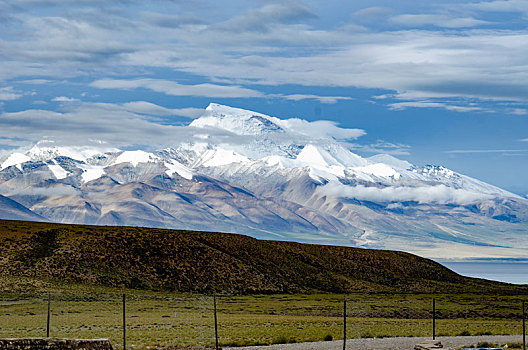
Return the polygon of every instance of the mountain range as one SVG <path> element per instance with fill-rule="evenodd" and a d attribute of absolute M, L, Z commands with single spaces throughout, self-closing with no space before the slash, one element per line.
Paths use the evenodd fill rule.
<path fill-rule="evenodd" d="M 438 165 L 417 166 L 387 154 L 381 154 L 366 158 L 353 153 L 347 143 L 324 132 L 327 125 L 305 122 L 299 119 L 281 119 L 254 112 L 211 103 L 203 115 L 189 123 L 189 140 L 176 140 L 172 147 L 156 151 L 117 149 L 102 143 L 94 145 L 63 145 L 48 141 L 40 142 L 30 149 L 14 151 L 0 158 L 0 218 L 101 225 L 120 225 L 230 232 L 247 234 L 257 238 L 374 248 L 402 250 L 433 258 L 525 258 L 528 254 L 528 199 Z M 138 144 L 149 143 L 141 139 Z"/>

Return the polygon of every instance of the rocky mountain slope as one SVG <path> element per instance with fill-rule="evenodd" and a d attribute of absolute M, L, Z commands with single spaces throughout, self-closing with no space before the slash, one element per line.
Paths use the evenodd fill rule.
<path fill-rule="evenodd" d="M 333 292 L 337 293 L 354 292 L 431 292 L 528 293 L 527 287 L 463 277 L 435 262 L 408 253 L 346 247 L 302 244 L 291 242 L 259 240 L 242 235 L 204 232 L 167 230 L 147 228 L 85 226 L 9 221 L 0 221 L 0 275 L 33 279 L 51 279 L 64 282 L 87 283 L 91 285 L 124 286 L 129 288 L 205 292 L 240 293 L 246 294 L 253 293 Z"/>
<path fill-rule="evenodd" d="M 65 146 L 43 141 L 29 150 L 13 152 L 0 159 L 0 193 L 49 221 L 68 223 L 141 226 L 245 233 L 255 237 L 316 243 L 405 250 L 431 257 L 526 257 L 528 252 L 528 200 L 498 188 L 439 166 L 417 166 L 385 154 L 364 158 L 350 151 L 345 143 L 327 135 L 324 128 L 296 119 L 284 120 L 245 110 L 211 104 L 203 117 L 194 120 L 188 127 L 192 140 L 176 141 L 173 147 L 154 152 L 121 150 L 100 146 Z M 3 218 L 18 218 L 1 212 Z"/>
<path fill-rule="evenodd" d="M 22 205 L 4 196 L 0 195 L 0 217 L 5 217 L 9 218 L 13 220 L 25 220 L 42 221 L 46 221 L 46 219 L 34 213 L 30 210 Z"/>

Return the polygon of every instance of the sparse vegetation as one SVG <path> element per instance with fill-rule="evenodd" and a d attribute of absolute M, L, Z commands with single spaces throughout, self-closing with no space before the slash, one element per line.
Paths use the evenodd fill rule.
<path fill-rule="evenodd" d="M 435 262 L 408 253 L 333 246 L 322 246 L 286 242 L 257 240 L 243 235 L 130 227 L 107 227 L 11 221 L 0 220 L 0 271 L 1 275 L 31 277 L 94 285 L 116 286 L 137 289 L 209 293 L 214 290 L 229 294 L 312 293 L 396 292 L 435 293 L 450 290 L 461 292 L 496 292 L 513 294 L 528 293 L 528 288 L 462 277 Z"/>
<path fill-rule="evenodd" d="M 127 327 L 128 343 L 138 348 L 175 345 L 214 345 L 213 309 L 211 296 L 160 291 L 156 292 L 109 287 L 98 287 L 68 283 L 56 283 L 52 281 L 18 278 L 11 283 L 35 284 L 39 288 L 21 293 L 0 293 L 0 318 L 2 322 L 0 337 L 41 336 L 45 335 L 47 292 L 52 292 L 51 335 L 61 337 L 109 337 L 118 350 L 121 343 L 121 293 L 127 293 Z M 334 341 L 342 338 L 342 295 L 330 294 L 278 294 L 274 295 L 222 295 L 217 297 L 220 344 L 224 346 L 243 346 L 281 343 L 329 340 L 329 334 Z M 430 307 L 432 295 L 422 294 L 349 294 L 347 337 L 352 338 L 364 337 L 375 338 L 393 336 L 429 336 L 431 331 Z M 497 334 L 521 334 L 519 296 L 508 296 L 464 294 L 437 295 L 437 310 L 451 317 L 437 320 L 437 334 L 448 335 L 459 335 L 461 329 L 475 335 L 484 330 Z M 403 309 L 407 310 L 405 318 L 390 316 Z M 2 285 L 6 278 L 2 277 Z"/>
<path fill-rule="evenodd" d="M 52 293 L 51 335 L 59 337 L 109 337 L 118 350 L 121 343 L 121 293 L 127 294 L 127 342 L 139 349 L 183 345 L 203 346 L 214 344 L 214 336 L 211 291 L 217 286 L 220 343 L 223 347 L 312 341 L 339 340 L 342 330 L 342 294 L 333 293 L 347 291 L 348 337 L 429 336 L 431 331 L 431 292 L 436 292 L 437 318 L 437 335 L 459 335 L 461 330 L 473 334 L 520 334 L 520 300 L 527 297 L 526 288 L 461 277 L 428 260 L 404 253 L 336 247 L 321 247 L 282 242 L 260 241 L 236 235 L 134 228 L 103 227 L 0 221 L 0 337 L 41 336 L 45 335 L 47 294 Z"/>
<path fill-rule="evenodd" d="M 520 343 L 513 343 L 501 344 L 486 342 L 480 342 L 476 344 L 467 345 L 457 349 L 459 350 L 465 348 L 501 348 L 515 350 L 521 350 L 522 348 L 522 344 Z"/>

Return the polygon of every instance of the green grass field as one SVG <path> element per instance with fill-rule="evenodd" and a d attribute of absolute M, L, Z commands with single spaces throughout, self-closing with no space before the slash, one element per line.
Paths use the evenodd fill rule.
<path fill-rule="evenodd" d="M 122 307 L 121 294 L 126 293 L 127 346 L 143 349 L 169 345 L 214 344 L 213 298 L 208 295 L 140 291 L 106 287 L 92 287 L 85 285 L 63 284 L 42 280 L 2 277 L 0 284 L 0 337 L 41 337 L 46 335 L 47 295 L 51 293 L 51 337 L 89 338 L 109 337 L 115 348 L 122 348 Z M 330 337 L 335 340 L 342 339 L 342 325 L 343 295 L 330 294 L 294 295 L 261 295 L 237 296 L 217 295 L 220 345 L 243 345 L 314 341 L 320 341 Z M 433 296 L 422 294 L 348 294 L 347 299 L 347 337 L 430 336 L 432 331 L 431 310 Z M 446 294 L 435 295 L 438 315 L 436 335 L 522 334 L 521 300 L 526 297 L 511 295 Z"/>

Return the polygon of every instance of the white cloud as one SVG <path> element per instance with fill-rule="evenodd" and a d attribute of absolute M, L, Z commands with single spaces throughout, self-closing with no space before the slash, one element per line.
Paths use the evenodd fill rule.
<path fill-rule="evenodd" d="M 447 103 L 424 101 L 412 101 L 408 102 L 404 102 L 392 103 L 388 105 L 390 109 L 395 110 L 403 110 L 409 108 L 442 108 L 451 111 L 462 112 L 466 112 L 483 111 L 484 109 L 480 107 L 472 106 L 466 106 L 452 105 Z"/>
<path fill-rule="evenodd" d="M 355 139 L 367 134 L 365 131 L 361 129 L 340 128 L 335 122 L 326 120 L 321 120 L 310 122 L 302 119 L 292 118 L 291 119 L 279 120 L 278 124 L 285 129 L 313 138 L 333 138 L 341 140 Z"/>
<path fill-rule="evenodd" d="M 141 13 L 142 17 L 143 17 L 150 23 L 157 26 L 171 28 L 177 28 L 183 26 L 195 26 L 205 24 L 204 19 L 198 17 L 193 15 L 169 14 L 153 12 L 148 11 Z"/>
<path fill-rule="evenodd" d="M 351 100 L 351 97 L 343 96 L 324 96 L 312 94 L 292 94 L 288 95 L 278 94 L 274 94 L 266 95 L 256 90 L 244 88 L 236 85 L 203 84 L 191 85 L 184 85 L 173 81 L 158 79 L 135 79 L 131 80 L 119 79 L 102 79 L 91 83 L 92 87 L 104 89 L 129 89 L 144 88 L 169 95 L 180 96 L 202 96 L 206 97 L 239 98 L 263 97 L 274 98 L 283 98 L 289 100 L 298 101 L 308 99 L 313 99 L 326 104 L 334 104 L 341 100 Z"/>
<path fill-rule="evenodd" d="M 79 99 L 67 97 L 65 96 L 59 96 L 54 98 L 50 101 L 59 102 L 76 102 L 80 101 Z"/>
<path fill-rule="evenodd" d="M 190 142 L 200 135 L 204 135 L 204 130 L 188 126 L 167 125 L 166 121 L 156 117 L 184 116 L 192 118 L 203 113 L 204 109 L 194 108 L 170 109 L 144 101 L 135 101 L 122 104 L 80 102 L 65 105 L 66 110 L 61 112 L 34 109 L 11 113 L 0 113 L 0 129 L 3 135 L 24 135 L 24 141 L 37 142 L 44 139 L 53 140 L 63 143 L 83 143 L 90 139 L 95 139 L 106 142 L 110 145 L 116 147 L 140 145 L 156 149 L 174 146 L 183 142 Z M 354 139 L 365 134 L 365 130 L 340 128 L 335 122 L 322 120 L 311 122 L 300 119 L 283 119 L 274 118 L 282 128 L 294 132 L 283 136 L 279 135 L 277 137 L 286 137 L 291 142 L 291 137 L 308 138 L 312 139 L 329 138 L 344 140 Z M 207 129 L 207 137 L 210 142 L 219 144 L 225 142 L 232 144 L 249 142 L 253 137 L 245 135 L 240 136 L 224 129 Z"/>
<path fill-rule="evenodd" d="M 515 108 L 510 111 L 510 114 L 517 115 L 528 115 L 528 110 L 523 108 Z"/>
<path fill-rule="evenodd" d="M 480 10 L 484 11 L 501 12 L 519 12 L 528 13 L 528 2 L 525 0 L 501 0 L 497 1 L 485 1 L 466 5 L 469 7 Z"/>
<path fill-rule="evenodd" d="M 37 85 L 41 85 L 53 83 L 54 81 L 46 79 L 28 79 L 26 80 L 17 80 L 16 83 L 24 84 Z"/>
<path fill-rule="evenodd" d="M 352 100 L 352 98 L 351 97 L 341 96 L 324 96 L 308 94 L 292 94 L 290 95 L 282 95 L 282 97 L 288 100 L 298 101 L 308 99 L 313 99 L 317 100 L 322 103 L 328 104 L 332 104 L 336 103 L 341 100 Z"/>
<path fill-rule="evenodd" d="M 182 116 L 190 118 L 195 118 L 201 116 L 205 110 L 200 108 L 187 108 L 169 109 L 149 102 L 143 101 L 135 101 L 133 102 L 124 103 L 123 106 L 126 110 L 137 113 L 144 114 L 159 116 Z"/>
<path fill-rule="evenodd" d="M 94 4 L 96 4 L 104 2 L 106 0 L 18 0 L 16 1 L 20 4 L 35 6 L 35 5 L 40 6 L 54 6 L 67 4 L 71 3 Z"/>
<path fill-rule="evenodd" d="M 508 154 L 521 153 L 527 153 L 528 149 L 496 149 L 492 150 L 455 150 L 447 151 L 444 153 L 459 154 L 464 154 L 469 153 L 467 154 L 478 153 L 504 153 Z"/>
<path fill-rule="evenodd" d="M 23 135 L 24 139 L 33 143 L 45 139 L 53 140 L 64 143 L 82 143 L 94 138 L 107 142 L 111 145 L 119 146 L 140 145 L 147 144 L 153 147 L 163 147 L 170 146 L 181 140 L 189 140 L 193 133 L 184 127 L 171 125 L 164 125 L 149 116 L 131 112 L 121 105 L 102 103 L 91 103 L 81 102 L 76 104 L 68 105 L 68 111 L 58 112 L 43 110 L 27 110 L 19 112 L 0 114 L 0 129 L 4 135 Z"/>
<path fill-rule="evenodd" d="M 264 97 L 264 95 L 258 91 L 237 86 L 231 86 L 212 84 L 183 85 L 173 81 L 158 79 L 137 79 L 133 80 L 113 79 L 100 79 L 89 84 L 93 87 L 104 89 L 129 89 L 144 88 L 169 95 L 180 96 L 198 96 L 211 97 L 234 98 Z"/>
<path fill-rule="evenodd" d="M 380 188 L 376 187 L 354 186 L 347 186 L 337 182 L 330 182 L 319 189 L 320 192 L 340 197 L 384 203 L 396 202 L 415 201 L 419 203 L 451 204 L 466 205 L 493 198 L 493 196 L 486 194 L 468 191 L 469 190 L 451 188 L 444 185 L 436 185 L 424 187 L 410 187 L 406 186 L 396 187 L 388 187 Z"/>
<path fill-rule="evenodd" d="M 401 156 L 410 154 L 411 146 L 399 143 L 395 143 L 389 142 L 382 140 L 378 140 L 374 143 L 370 144 L 362 144 L 364 145 L 349 143 L 348 142 L 347 147 L 353 150 L 367 153 L 382 154 L 397 155 Z"/>
<path fill-rule="evenodd" d="M 385 17 L 393 13 L 394 11 L 393 9 L 385 7 L 369 7 L 357 11 L 353 13 L 353 17 L 357 19 L 362 21 L 366 21 L 379 20 L 379 18 Z"/>
<path fill-rule="evenodd" d="M 291 24 L 300 23 L 306 20 L 317 18 L 317 15 L 312 12 L 306 7 L 294 2 L 277 3 L 269 3 L 259 8 L 249 10 L 245 13 L 241 15 L 233 17 L 222 23 L 217 24 L 215 28 L 222 30 L 239 33 L 244 32 L 267 32 L 272 31 L 274 26 L 278 24 Z"/>
<path fill-rule="evenodd" d="M 88 68 L 102 63 L 106 64 L 123 53 L 133 51 L 126 37 L 127 33 L 123 32 L 118 35 L 111 28 L 107 28 L 94 21 L 80 18 L 54 17 L 27 17 L 25 24 L 27 29 L 31 30 L 32 36 L 26 37 L 22 40 L 10 43 L 10 48 L 19 55 L 18 60 L 22 61 L 27 60 L 31 62 L 37 61 L 51 65 L 60 64 L 66 64 L 65 69 L 71 68 L 69 63 L 75 63 L 77 69 L 82 69 L 81 62 Z M 121 19 L 113 17 L 108 19 L 116 22 Z M 121 18 L 122 22 L 127 20 Z"/>
<path fill-rule="evenodd" d="M 167 4 L 167 10 L 155 14 L 156 5 L 147 14 L 135 3 L 125 6 L 114 5 L 107 12 L 103 1 L 98 7 L 76 6 L 74 1 L 69 1 L 65 11 L 61 6 L 49 8 L 40 17 L 28 11 L 17 14 L 17 21 L 9 21 L 9 33 L 16 32 L 16 40 L 7 34 L 0 37 L 0 79 L 35 76 L 53 78 L 93 76 L 100 88 L 145 88 L 174 96 L 239 97 L 267 98 L 266 94 L 247 86 L 251 84 L 279 85 L 286 84 L 332 87 L 353 87 L 391 90 L 398 99 L 453 98 L 528 102 L 528 73 L 526 69 L 528 32 L 524 28 L 514 29 L 505 20 L 497 25 L 503 29 L 478 30 L 470 28 L 485 23 L 479 16 L 487 11 L 525 11 L 528 7 L 525 0 L 510 0 L 451 5 L 452 9 L 443 8 L 442 14 L 434 4 L 425 8 L 423 14 L 401 14 L 391 18 L 410 30 L 394 30 L 379 19 L 393 14 L 396 10 L 374 7 L 361 10 L 353 14 L 354 21 L 372 19 L 378 24 L 372 30 L 349 31 L 356 24 L 342 21 L 328 26 L 327 18 L 318 19 L 318 12 L 297 2 L 267 3 L 258 8 L 247 8 L 255 5 L 244 5 L 230 18 L 214 5 L 184 13 L 174 4 Z M 164 69 L 196 75 L 200 81 L 237 81 L 239 85 L 200 84 L 186 85 L 159 79 L 138 79 L 129 81 L 98 78 L 112 76 L 148 76 L 153 71 Z M 324 103 L 338 101 L 340 97 L 294 94 L 283 97 L 295 100 L 310 96 Z M 418 28 L 425 25 L 436 27 L 425 30 Z"/>
<path fill-rule="evenodd" d="M 186 51 L 194 57 L 183 57 L 172 52 L 159 52 L 158 59 L 153 65 L 164 65 L 196 74 L 212 77 L 232 79 L 246 78 L 246 83 L 250 82 L 267 85 L 296 84 L 311 86 L 331 86 L 368 88 L 393 90 L 400 94 L 425 98 L 472 98 L 486 100 L 526 101 L 528 74 L 524 63 L 528 56 L 528 50 L 524 44 L 528 39 L 528 34 L 523 31 L 460 31 L 455 33 L 412 30 L 408 31 L 373 33 L 356 33 L 348 39 L 348 43 L 334 44 L 333 50 L 309 50 L 293 57 L 278 54 L 270 56 L 256 54 L 243 56 L 227 52 L 226 48 L 210 47 L 204 50 L 212 52 L 203 57 L 203 48 L 200 52 Z M 126 56 L 131 59 L 130 64 L 150 65 L 148 56 L 142 57 L 133 54 Z M 345 34 L 337 33 L 339 37 Z"/>
<path fill-rule="evenodd" d="M 434 26 L 444 28 L 461 28 L 474 27 L 488 24 L 488 22 L 470 17 L 453 17 L 445 15 L 427 14 L 404 14 L 391 17 L 390 20 L 391 22 L 402 26 L 415 28 L 425 26 Z"/>
<path fill-rule="evenodd" d="M 2 87 L 4 88 L 0 88 L 0 101 L 14 100 L 19 98 L 23 96 L 21 93 L 14 90 L 13 87 Z"/>

